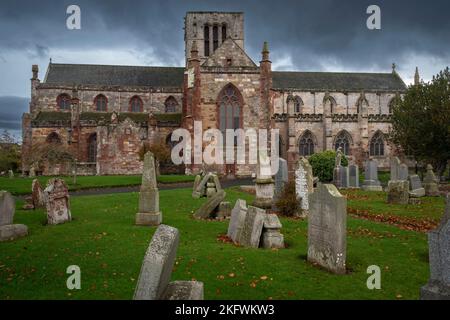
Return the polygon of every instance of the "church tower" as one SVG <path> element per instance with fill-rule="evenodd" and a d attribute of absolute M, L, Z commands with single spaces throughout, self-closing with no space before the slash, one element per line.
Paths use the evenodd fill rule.
<path fill-rule="evenodd" d="M 196 41 L 200 63 L 202 63 L 229 37 L 235 41 L 244 50 L 244 14 L 241 12 L 188 12 L 185 17 L 185 24 L 184 28 L 185 32 L 185 49 L 186 65 L 190 58 L 191 50 L 194 41 Z"/>

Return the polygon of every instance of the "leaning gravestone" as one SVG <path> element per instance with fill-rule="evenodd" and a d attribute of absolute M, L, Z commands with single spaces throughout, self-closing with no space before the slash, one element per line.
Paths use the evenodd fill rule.
<path fill-rule="evenodd" d="M 342 274 L 346 273 L 346 233 L 347 211 L 347 200 L 339 192 L 335 186 L 330 184 L 319 184 L 318 188 L 310 196 L 310 211 L 308 225 L 308 261 L 325 268 L 333 273 Z"/>
<path fill-rule="evenodd" d="M 54 178 L 49 181 L 45 190 L 44 191 L 44 196 L 46 200 L 47 218 L 48 224 L 52 225 L 61 224 L 66 222 L 71 221 L 71 216 L 69 194 L 67 186 L 64 181 L 60 179 Z"/>
<path fill-rule="evenodd" d="M 139 211 L 136 215 L 136 225 L 156 226 L 162 223 L 162 214 L 159 207 L 159 192 L 157 185 L 154 155 L 150 152 L 146 152 L 144 159 L 144 165 L 142 179 L 142 183 L 140 188 L 139 203 Z"/>
<path fill-rule="evenodd" d="M 5 191 L 0 191 L 0 242 L 12 240 L 22 237 L 26 236 L 28 234 L 28 230 L 27 226 L 20 224 L 13 224 L 14 217 L 15 211 L 15 201 L 9 192 Z"/>
<path fill-rule="evenodd" d="M 247 212 L 247 206 L 245 200 L 238 199 L 232 211 L 229 225 L 227 235 L 233 242 L 238 242 L 244 225 Z"/>
<path fill-rule="evenodd" d="M 259 248 L 263 228 L 266 217 L 265 210 L 255 207 L 249 206 L 245 219 L 244 224 L 242 231 L 240 235 L 239 243 L 246 247 Z"/>
<path fill-rule="evenodd" d="M 277 249 L 284 248 L 284 237 L 280 232 L 282 225 L 277 215 L 275 214 L 267 214 L 263 225 L 262 238 L 262 247 L 266 249 Z"/>
<path fill-rule="evenodd" d="M 409 178 L 411 192 L 410 190 L 410 196 L 414 198 L 418 198 L 426 196 L 425 195 L 425 190 L 422 186 L 421 180 L 420 179 L 418 175 L 410 175 Z"/>
<path fill-rule="evenodd" d="M 369 160 L 366 162 L 365 169 L 365 179 L 363 184 L 362 189 L 366 191 L 382 191 L 382 188 L 379 180 L 378 179 L 378 165 L 376 161 L 374 160 Z"/>
<path fill-rule="evenodd" d="M 447 194 L 446 199 L 446 210 L 440 224 L 437 229 L 428 233 L 429 254 L 430 268 L 430 278 L 428 283 L 420 289 L 420 298 L 423 300 L 450 300 L 450 194 Z"/>
<path fill-rule="evenodd" d="M 427 170 L 424 178 L 423 185 L 425 192 L 427 196 L 438 196 L 439 194 L 439 190 L 438 183 L 439 181 L 433 171 L 433 167 L 429 164 L 427 166 Z"/>
<path fill-rule="evenodd" d="M 295 171 L 295 186 L 297 198 L 299 199 L 302 211 L 302 215 L 307 216 L 309 209 L 309 199 L 308 201 L 309 194 L 313 192 L 313 173 L 312 168 L 307 159 L 302 156 L 297 163 L 297 167 Z"/>
<path fill-rule="evenodd" d="M 165 225 L 160 225 L 156 231 L 147 250 L 141 269 L 134 295 L 134 300 L 160 300 L 164 299 L 171 300 L 203 300 L 203 284 L 199 282 L 176 282 L 170 283 L 171 275 L 176 259 L 176 254 L 179 242 L 179 230 Z"/>
<path fill-rule="evenodd" d="M 45 201 L 44 192 L 40 183 L 38 179 L 34 179 L 32 183 L 32 201 L 33 207 L 34 209 L 43 208 L 45 207 Z"/>
<path fill-rule="evenodd" d="M 359 167 L 356 165 L 349 165 L 348 170 L 349 168 L 349 187 L 352 188 L 359 188 Z"/>
<path fill-rule="evenodd" d="M 194 214 L 194 218 L 199 219 L 205 219 L 214 218 L 217 213 L 218 209 L 218 208 L 225 198 L 226 197 L 226 193 L 224 190 L 220 190 L 220 191 L 216 193 L 211 197 L 198 209 L 196 211 Z"/>
<path fill-rule="evenodd" d="M 405 205 L 409 203 L 409 183 L 408 181 L 400 180 L 392 180 L 388 182 L 387 199 L 387 203 L 392 204 L 398 204 Z"/>

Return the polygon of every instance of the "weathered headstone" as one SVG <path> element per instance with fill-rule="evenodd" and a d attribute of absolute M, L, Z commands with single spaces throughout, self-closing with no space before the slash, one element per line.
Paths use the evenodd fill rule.
<path fill-rule="evenodd" d="M 159 205 L 159 191 L 157 187 L 157 182 L 155 166 L 155 160 L 153 155 L 151 152 L 147 152 L 144 157 L 144 162 L 142 179 L 142 183 L 140 188 L 139 203 L 139 211 L 136 215 L 136 225 L 156 226 L 162 223 L 162 214 Z"/>
<path fill-rule="evenodd" d="M 398 180 L 408 180 L 409 173 L 409 169 L 407 165 L 403 163 L 402 163 L 399 168 L 398 171 Z"/>
<path fill-rule="evenodd" d="M 295 174 L 295 186 L 297 198 L 299 199 L 302 211 L 302 215 L 307 216 L 309 209 L 309 194 L 313 192 L 313 173 L 312 168 L 307 159 L 302 156 L 297 163 Z"/>
<path fill-rule="evenodd" d="M 366 191 L 382 191 L 382 188 L 379 180 L 378 179 L 378 165 L 376 160 L 368 160 L 367 162 L 366 160 L 365 171 L 365 179 L 363 184 L 362 189 Z"/>
<path fill-rule="evenodd" d="M 260 244 L 261 240 L 262 231 L 264 223 L 266 216 L 265 210 L 250 206 L 249 205 L 245 219 L 244 225 L 240 235 L 239 243 L 246 247 L 258 248 Z"/>
<path fill-rule="evenodd" d="M 310 195 L 310 211 L 308 225 L 308 261 L 321 266 L 332 272 L 343 275 L 346 271 L 346 234 L 347 212 L 347 202 L 346 198 L 342 196 L 334 185 L 328 184 L 319 184 L 318 188 Z"/>
<path fill-rule="evenodd" d="M 422 186 L 422 184 L 419 176 L 417 175 L 411 175 L 409 176 L 410 188 L 410 196 L 416 198 L 424 197 L 425 195 L 425 190 Z"/>
<path fill-rule="evenodd" d="M 227 201 L 222 201 L 219 205 L 217 211 L 217 218 L 223 219 L 224 218 L 230 217 L 231 213 L 231 203 Z"/>
<path fill-rule="evenodd" d="M 189 282 L 179 282 L 169 283 L 176 258 L 176 254 L 179 242 L 179 230 L 165 225 L 160 225 L 156 231 L 147 250 L 141 269 L 134 295 L 134 300 L 154 300 L 169 299 L 167 300 L 177 299 L 181 300 L 186 299 L 203 299 L 203 284 L 199 283 L 193 284 Z"/>
<path fill-rule="evenodd" d="M 32 183 L 32 202 L 34 209 L 43 208 L 45 207 L 45 201 L 44 192 L 40 183 L 38 179 L 34 179 Z"/>
<path fill-rule="evenodd" d="M 11 170 L 9 170 L 8 173 L 9 178 L 12 179 L 14 178 L 14 172 Z"/>
<path fill-rule="evenodd" d="M 206 173 L 205 175 L 196 177 L 196 181 L 194 183 L 194 189 L 192 195 L 192 197 L 197 199 L 203 197 L 210 197 L 221 190 L 222 190 L 221 184 L 219 179 L 217 175 L 212 173 Z"/>
<path fill-rule="evenodd" d="M 391 181 L 395 181 L 400 180 L 399 177 L 399 173 L 401 162 L 399 158 L 397 157 L 392 157 L 390 161 L 390 179 Z"/>
<path fill-rule="evenodd" d="M 196 211 L 193 216 L 197 219 L 205 219 L 214 218 L 217 212 L 217 209 L 222 201 L 224 200 L 226 196 L 226 192 L 224 190 L 220 190 L 220 191 L 216 193 L 211 197 L 198 209 Z"/>
<path fill-rule="evenodd" d="M 232 211 L 229 225 L 227 235 L 233 242 L 238 242 L 240 238 L 241 233 L 244 226 L 246 216 L 247 212 L 247 206 L 245 200 L 238 199 Z"/>
<path fill-rule="evenodd" d="M 420 289 L 420 298 L 423 300 L 450 300 L 450 194 L 447 194 L 446 199 L 446 210 L 438 228 L 428 233 L 429 254 L 430 268 L 430 278 L 428 283 Z"/>
<path fill-rule="evenodd" d="M 28 234 L 28 230 L 27 226 L 20 224 L 13 224 L 14 217 L 15 211 L 15 201 L 9 192 L 5 191 L 0 191 L 0 242 L 18 239 L 18 238 L 26 236 Z"/>
<path fill-rule="evenodd" d="M 347 167 L 341 167 L 342 170 L 340 172 L 341 177 L 340 178 L 341 188 L 348 188 L 349 186 L 349 168 Z"/>
<path fill-rule="evenodd" d="M 288 172 L 287 161 L 281 158 L 279 158 L 279 167 L 277 172 L 275 176 L 275 196 L 277 199 L 282 192 L 284 187 L 288 181 Z"/>
<path fill-rule="evenodd" d="M 387 199 L 387 203 L 392 204 L 400 204 L 405 205 L 409 203 L 409 182 L 404 180 L 392 180 L 388 182 Z"/>
<path fill-rule="evenodd" d="M 70 200 L 69 195 L 68 188 L 64 180 L 54 178 L 49 181 L 45 190 L 44 189 L 44 194 L 46 206 L 48 224 L 52 225 L 61 224 L 66 222 L 71 221 Z"/>
<path fill-rule="evenodd" d="M 254 201 L 252 205 L 259 208 L 268 209 L 272 207 L 274 199 L 274 191 L 275 193 L 274 181 L 272 178 L 272 172 L 270 163 L 270 159 L 266 151 L 260 150 L 258 155 L 257 172 L 255 183 L 256 196 Z"/>
<path fill-rule="evenodd" d="M 337 188 L 341 188 L 342 186 L 342 180 L 341 182 L 342 176 L 342 172 L 344 167 L 340 165 L 338 166 L 336 166 L 333 170 L 333 183 Z"/>
<path fill-rule="evenodd" d="M 439 188 L 438 183 L 439 181 L 433 171 L 433 167 L 429 164 L 427 165 L 427 169 L 423 182 L 423 186 L 425 190 L 427 196 L 438 196 L 439 194 Z"/>
<path fill-rule="evenodd" d="M 348 169 L 349 171 L 349 187 L 352 188 L 359 188 L 359 167 L 356 165 L 349 165 Z"/>
<path fill-rule="evenodd" d="M 262 238 L 262 247 L 268 249 L 275 249 L 284 248 L 284 237 L 280 232 L 282 225 L 277 215 L 273 214 L 266 214 L 266 218 L 263 225 Z"/>

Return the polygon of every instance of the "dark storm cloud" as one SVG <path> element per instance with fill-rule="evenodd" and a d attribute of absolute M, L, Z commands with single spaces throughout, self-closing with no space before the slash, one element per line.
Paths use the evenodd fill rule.
<path fill-rule="evenodd" d="M 21 131 L 21 120 L 22 114 L 28 110 L 29 99 L 25 98 L 4 96 L 5 97 L 0 97 L 0 129 L 4 130 L 5 129 L 11 131 Z"/>

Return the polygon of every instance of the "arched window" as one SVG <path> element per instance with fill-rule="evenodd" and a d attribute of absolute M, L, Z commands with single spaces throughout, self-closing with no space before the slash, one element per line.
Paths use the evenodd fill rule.
<path fill-rule="evenodd" d="M 105 96 L 101 94 L 97 96 L 94 101 L 96 108 L 97 111 L 107 111 L 107 106 L 108 102 L 106 96 Z"/>
<path fill-rule="evenodd" d="M 388 108 L 389 106 L 389 114 L 392 114 L 395 107 L 400 101 L 400 98 L 396 97 L 394 97 L 394 99 L 393 97 L 389 103 Z"/>
<path fill-rule="evenodd" d="M 351 138 L 349 134 L 345 131 L 341 131 L 343 132 L 339 133 L 335 140 L 335 149 L 337 152 L 338 148 L 342 148 L 342 152 L 346 155 L 350 155 L 350 150 Z"/>
<path fill-rule="evenodd" d="M 88 162 L 90 162 L 92 163 L 97 161 L 97 135 L 98 134 L 94 133 L 90 135 L 88 141 Z"/>
<path fill-rule="evenodd" d="M 303 102 L 301 98 L 297 96 L 296 96 L 294 100 L 294 112 L 297 113 L 301 113 L 301 109 L 303 105 Z"/>
<path fill-rule="evenodd" d="M 71 108 L 71 97 L 67 94 L 60 94 L 57 98 L 57 103 L 59 110 L 70 110 Z"/>
<path fill-rule="evenodd" d="M 324 104 L 324 114 L 328 115 L 332 115 L 335 111 L 337 105 L 336 100 L 331 96 L 329 95 L 324 98 L 323 106 Z"/>
<path fill-rule="evenodd" d="M 176 99 L 172 96 L 169 96 L 165 102 L 165 112 L 168 113 L 174 113 L 177 111 L 178 103 Z"/>
<path fill-rule="evenodd" d="M 219 109 L 219 128 L 225 136 L 226 129 L 237 129 L 241 127 L 241 116 L 242 100 L 241 95 L 237 88 L 231 84 L 224 87 L 219 95 L 218 103 Z"/>
<path fill-rule="evenodd" d="M 134 96 L 130 101 L 130 112 L 143 112 L 143 103 L 140 97 L 136 96 Z"/>
<path fill-rule="evenodd" d="M 224 42 L 226 40 L 227 36 L 227 27 L 224 23 L 224 25 L 222 25 L 222 42 Z"/>
<path fill-rule="evenodd" d="M 60 136 L 55 132 L 53 132 L 49 134 L 46 139 L 46 142 L 52 144 L 61 144 L 62 142 Z"/>
<path fill-rule="evenodd" d="M 215 25 L 213 27 L 213 51 L 214 51 L 218 48 L 219 44 L 218 38 L 219 32 L 218 27 L 219 26 Z"/>
<path fill-rule="evenodd" d="M 207 58 L 210 54 L 210 33 L 209 29 L 210 30 L 208 25 L 205 25 L 204 28 L 204 54 Z"/>
<path fill-rule="evenodd" d="M 382 133 L 381 132 L 377 132 L 372 138 L 370 144 L 370 156 L 384 156 L 384 137 Z"/>
<path fill-rule="evenodd" d="M 314 141 L 312 133 L 308 131 L 303 134 L 303 135 L 299 141 L 299 154 L 302 156 L 309 156 L 313 154 L 314 154 Z"/>

